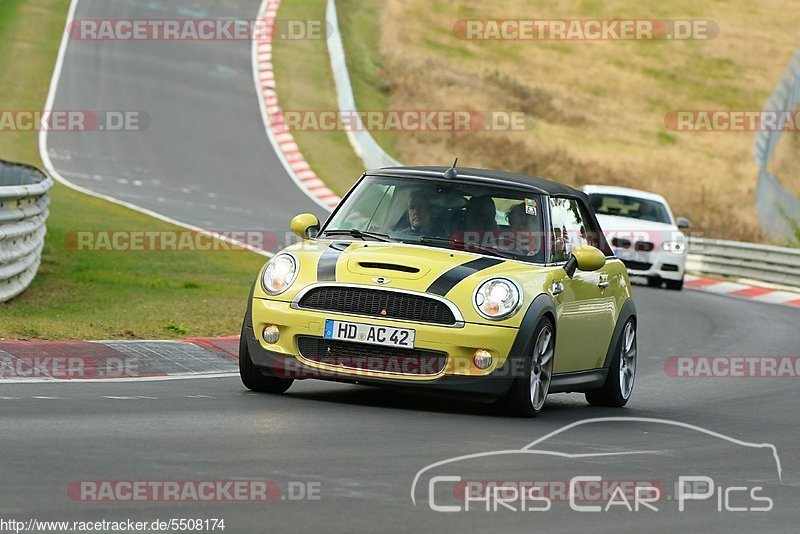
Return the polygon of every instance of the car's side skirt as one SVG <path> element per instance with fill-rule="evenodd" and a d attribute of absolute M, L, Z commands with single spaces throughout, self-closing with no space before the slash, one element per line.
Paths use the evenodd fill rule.
<path fill-rule="evenodd" d="M 554 374 L 551 382 L 549 392 L 554 393 L 584 392 L 602 387 L 607 377 L 608 369 L 603 368 L 592 370 L 558 374 Z"/>

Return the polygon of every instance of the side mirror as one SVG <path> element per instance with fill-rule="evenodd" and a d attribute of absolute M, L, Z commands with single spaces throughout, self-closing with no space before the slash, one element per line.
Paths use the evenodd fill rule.
<path fill-rule="evenodd" d="M 319 221 L 315 215 L 309 213 L 305 213 L 295 216 L 291 221 L 290 226 L 291 232 L 303 239 L 308 239 L 316 236 L 320 226 Z"/>
<path fill-rule="evenodd" d="M 605 264 L 606 258 L 602 251 L 595 247 L 587 245 L 583 245 L 574 249 L 571 256 L 564 266 L 564 269 L 569 277 L 572 278 L 576 270 L 589 271 L 595 271 L 601 269 Z"/>
<path fill-rule="evenodd" d="M 678 229 L 687 229 L 687 230 L 691 227 L 691 223 L 689 219 L 685 217 L 678 217 L 676 221 Z"/>

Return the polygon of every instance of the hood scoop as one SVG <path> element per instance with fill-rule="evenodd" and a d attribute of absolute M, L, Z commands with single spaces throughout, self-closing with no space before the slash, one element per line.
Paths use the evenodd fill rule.
<path fill-rule="evenodd" d="M 358 266 L 364 269 L 375 269 L 387 271 L 393 271 L 416 274 L 420 272 L 420 268 L 404 265 L 381 262 L 369 262 L 364 261 L 358 262 Z"/>
<path fill-rule="evenodd" d="M 430 266 L 412 261 L 407 261 L 407 258 L 396 256 L 383 257 L 376 255 L 372 255 L 372 257 L 349 258 L 347 262 L 347 268 L 349 272 L 371 278 L 376 276 L 381 277 L 387 277 L 391 279 L 402 279 L 411 280 L 418 279 L 427 275 L 430 271 Z"/>

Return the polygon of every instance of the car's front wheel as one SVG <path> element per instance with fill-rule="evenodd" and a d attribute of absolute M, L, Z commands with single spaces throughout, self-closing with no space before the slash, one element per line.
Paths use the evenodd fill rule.
<path fill-rule="evenodd" d="M 522 375 L 516 377 L 508 393 L 504 399 L 507 410 L 510 414 L 523 417 L 532 417 L 537 415 L 542 409 L 549 391 L 554 366 L 555 336 L 553 325 L 549 319 L 543 318 L 538 324 L 532 336 L 533 341 L 527 353 L 522 360 Z"/>
<path fill-rule="evenodd" d="M 586 400 L 592 405 L 598 406 L 621 407 L 627 403 L 632 393 L 635 379 L 637 362 L 637 344 L 635 319 L 629 318 L 625 325 L 613 358 L 610 364 L 606 381 L 602 388 L 586 392 Z"/>
<path fill-rule="evenodd" d="M 239 370 L 242 383 L 249 389 L 256 392 L 275 393 L 284 393 L 292 384 L 294 379 L 288 378 L 281 378 L 263 374 L 261 370 L 254 365 L 250 356 L 245 334 L 245 328 L 243 325 L 239 346 Z"/>

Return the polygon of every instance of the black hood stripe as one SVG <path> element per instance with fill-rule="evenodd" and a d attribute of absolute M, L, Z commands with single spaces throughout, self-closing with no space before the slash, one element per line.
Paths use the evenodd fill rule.
<path fill-rule="evenodd" d="M 445 296 L 451 289 L 465 278 L 475 273 L 502 263 L 502 259 L 486 257 L 476 259 L 455 267 L 444 273 L 438 278 L 428 287 L 427 292 L 443 296 Z"/>
<path fill-rule="evenodd" d="M 343 251 L 347 248 L 348 244 L 332 243 L 323 253 L 318 260 L 317 273 L 317 281 L 336 281 L 336 269 L 337 263 Z"/>

